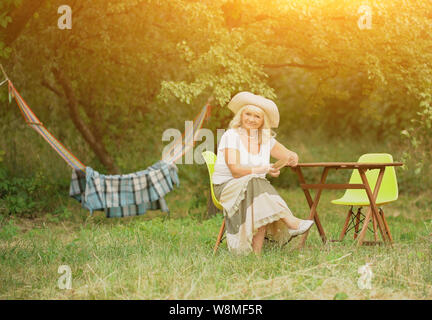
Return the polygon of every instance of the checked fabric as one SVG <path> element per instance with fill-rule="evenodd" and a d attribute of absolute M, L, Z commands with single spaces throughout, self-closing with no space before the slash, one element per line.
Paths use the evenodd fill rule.
<path fill-rule="evenodd" d="M 173 189 L 174 185 L 179 186 L 178 170 L 175 164 L 168 164 L 163 161 L 159 161 L 144 170 L 129 174 L 119 175 L 105 175 L 101 174 L 87 166 L 85 174 L 79 170 L 73 170 L 69 195 L 80 202 L 84 208 L 89 209 L 91 214 L 95 211 L 104 211 L 108 218 L 134 216 L 145 214 L 147 210 L 160 210 L 164 212 L 169 212 L 164 196 Z"/>

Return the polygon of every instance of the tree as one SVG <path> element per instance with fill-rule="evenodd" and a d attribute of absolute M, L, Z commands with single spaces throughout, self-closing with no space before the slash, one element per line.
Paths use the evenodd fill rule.
<path fill-rule="evenodd" d="M 380 127 L 398 127 L 417 112 L 413 106 L 417 106 L 423 95 L 431 93 L 431 37 L 427 31 L 431 25 L 432 2 L 395 0 L 368 1 L 372 14 L 372 29 L 359 29 L 359 7 L 364 4 L 364 0 L 200 0 L 175 0 L 165 1 L 143 0 L 119 0 L 82 2 L 76 1 L 71 4 L 74 22 L 72 30 L 58 30 L 57 25 L 57 8 L 64 1 L 46 0 L 46 4 L 38 8 L 39 18 L 30 20 L 13 44 L 14 65 L 26 72 L 26 76 L 41 80 L 39 84 L 64 100 L 75 126 L 110 172 L 117 171 L 114 153 L 124 137 L 124 130 L 135 127 L 136 115 L 143 115 L 161 109 L 172 115 L 167 123 L 175 116 L 169 106 L 174 99 L 188 105 L 204 100 L 211 94 L 222 107 L 237 91 L 248 90 L 277 100 L 282 114 L 288 114 L 294 111 L 305 114 L 298 104 L 318 106 L 318 114 L 324 117 L 326 110 L 344 116 L 344 107 L 352 117 L 343 119 L 359 128 L 364 124 Z M 84 119 L 80 124 L 78 115 L 83 115 Z M 336 119 L 328 116 L 328 122 Z"/>
<path fill-rule="evenodd" d="M 9 0 L 9 4 L 15 4 L 16 7 L 11 11 L 7 21 L 11 22 L 7 24 L 6 29 L 4 33 L 4 42 L 6 46 L 10 46 L 18 37 L 24 28 L 27 23 L 34 14 L 47 0 L 39 0 L 13 1 Z"/>

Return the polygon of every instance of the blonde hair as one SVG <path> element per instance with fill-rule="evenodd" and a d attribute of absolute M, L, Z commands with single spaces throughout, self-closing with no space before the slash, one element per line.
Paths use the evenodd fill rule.
<path fill-rule="evenodd" d="M 238 129 L 242 127 L 242 114 L 245 110 L 249 109 L 250 106 L 256 107 L 260 109 L 263 115 L 263 119 L 264 119 L 262 126 L 258 129 L 258 142 L 260 145 L 264 143 L 267 143 L 270 139 L 275 137 L 276 133 L 271 129 L 270 125 L 270 121 L 266 113 L 260 108 L 254 105 L 245 105 L 235 114 L 233 118 L 230 122 L 228 127 L 230 128 L 228 129 Z"/>

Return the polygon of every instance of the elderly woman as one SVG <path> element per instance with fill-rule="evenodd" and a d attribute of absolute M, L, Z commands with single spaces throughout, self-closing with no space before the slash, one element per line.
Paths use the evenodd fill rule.
<path fill-rule="evenodd" d="M 226 221 L 226 237 L 229 250 L 235 253 L 248 253 L 252 251 L 260 254 L 265 236 L 282 244 L 286 243 L 294 237 L 307 231 L 313 224 L 313 220 L 303 220 L 295 217 L 284 201 L 266 178 L 266 173 L 275 178 L 279 176 L 281 168 L 285 166 L 296 166 L 298 162 L 297 154 L 289 150 L 274 139 L 275 133 L 270 129 L 278 127 L 279 121 L 279 113 L 276 104 L 272 101 L 263 97 L 247 92 L 241 92 L 234 96 L 227 106 L 235 115 L 229 125 L 229 129 L 224 133 L 219 142 L 214 172 L 212 177 L 214 186 L 215 195 L 222 205 Z M 278 159 L 277 166 L 270 163 L 270 156 Z"/>

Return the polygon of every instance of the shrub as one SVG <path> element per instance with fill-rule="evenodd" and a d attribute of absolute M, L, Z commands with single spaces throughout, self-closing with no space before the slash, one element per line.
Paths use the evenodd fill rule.
<path fill-rule="evenodd" d="M 405 150 L 403 154 L 402 161 L 406 164 L 405 168 L 413 171 L 415 183 L 418 186 L 422 186 L 427 189 L 431 186 L 431 179 L 429 173 L 432 168 L 432 164 L 430 161 L 432 154 L 432 96 L 429 94 L 422 94 L 423 99 L 420 103 L 420 110 L 417 114 L 417 117 L 411 120 L 412 126 L 400 132 L 405 137 L 407 142 Z"/>
<path fill-rule="evenodd" d="M 50 188 L 44 181 L 46 177 L 41 172 L 37 172 L 35 176 L 31 177 L 19 177 L 11 176 L 6 168 L 0 164 L 0 208 L 2 212 L 11 215 L 29 215 L 33 217 L 36 211 L 45 207 L 50 198 L 46 196 L 49 194 Z"/>

